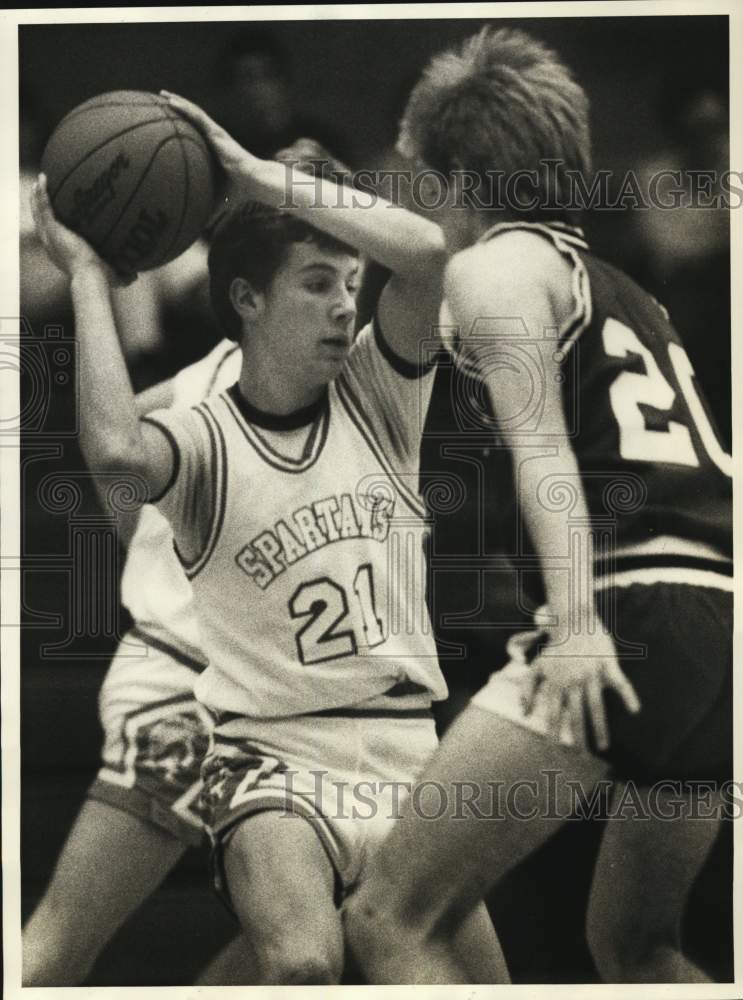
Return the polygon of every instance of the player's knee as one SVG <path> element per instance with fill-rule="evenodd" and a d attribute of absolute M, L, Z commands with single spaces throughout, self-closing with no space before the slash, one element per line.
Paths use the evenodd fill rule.
<path fill-rule="evenodd" d="M 299 944 L 295 942 L 285 941 L 259 955 L 260 981 L 266 985 L 334 985 L 339 983 L 342 971 L 342 949 L 308 947 L 309 942 Z"/>
<path fill-rule="evenodd" d="M 606 928 L 597 926 L 589 920 L 586 936 L 590 953 L 600 979 L 605 982 L 617 982 L 616 976 L 618 965 L 618 956 L 616 952 L 615 944 Z"/>
<path fill-rule="evenodd" d="M 346 941 L 357 959 L 383 954 L 397 950 L 406 942 L 425 937 L 429 927 L 425 910 L 393 904 L 391 899 L 371 895 L 362 889 L 346 902 L 343 912 Z"/>
<path fill-rule="evenodd" d="M 615 920 L 608 919 L 607 915 L 597 913 L 589 906 L 586 934 L 588 947 L 600 978 L 605 982 L 616 982 L 621 981 L 621 971 L 625 963 L 627 936 Z"/>
<path fill-rule="evenodd" d="M 587 940 L 594 963 L 601 979 L 605 982 L 621 982 L 646 981 L 647 971 L 664 963 L 669 951 L 677 951 L 681 948 L 678 936 L 670 929 L 644 927 L 641 922 L 624 922 L 619 926 L 589 921 L 587 929 Z"/>
<path fill-rule="evenodd" d="M 375 871 L 345 903 L 344 912 L 348 921 L 376 936 L 388 936 L 393 940 L 398 936 L 423 937 L 436 935 L 447 914 L 456 910 L 457 898 L 455 888 L 434 879 L 423 882 L 409 880 L 392 871 L 385 871 L 378 863 Z"/>
<path fill-rule="evenodd" d="M 626 983 L 656 981 L 661 981 L 658 977 L 658 971 L 668 967 L 670 958 L 679 953 L 679 949 L 662 942 L 647 942 L 644 947 L 627 949 L 622 947 L 612 946 L 605 948 L 598 952 L 591 949 L 592 956 L 600 979 L 607 983 Z"/>

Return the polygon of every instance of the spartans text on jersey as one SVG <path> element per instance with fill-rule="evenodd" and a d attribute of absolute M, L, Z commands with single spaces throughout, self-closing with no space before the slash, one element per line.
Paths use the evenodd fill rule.
<path fill-rule="evenodd" d="M 344 539 L 366 537 L 384 544 L 388 536 L 390 521 L 394 512 L 394 498 L 366 493 L 353 497 L 347 492 L 337 496 L 332 495 L 299 508 L 287 519 L 282 518 L 258 534 L 238 552 L 235 558 L 237 564 L 264 591 L 286 568 L 327 545 Z"/>

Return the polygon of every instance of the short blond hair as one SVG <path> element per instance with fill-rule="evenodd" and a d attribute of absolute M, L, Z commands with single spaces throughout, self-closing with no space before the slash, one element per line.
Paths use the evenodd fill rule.
<path fill-rule="evenodd" d="M 541 173 L 544 160 L 560 161 L 557 170 L 558 196 L 565 197 L 569 188 L 564 175 L 565 169 L 586 174 L 591 170 L 589 103 L 585 92 L 553 51 L 519 29 L 486 27 L 453 50 L 434 56 L 411 94 L 401 122 L 399 148 L 447 176 L 459 169 L 472 172 L 485 179 L 491 171 L 502 171 L 507 177 L 525 169 Z"/>

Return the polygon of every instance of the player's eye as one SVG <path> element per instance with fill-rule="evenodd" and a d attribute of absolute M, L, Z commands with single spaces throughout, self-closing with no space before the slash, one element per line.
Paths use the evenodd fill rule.
<path fill-rule="evenodd" d="M 322 293 L 328 290 L 330 286 L 329 280 L 322 278 L 324 279 L 314 279 L 305 283 L 305 288 L 309 291 L 315 293 Z"/>

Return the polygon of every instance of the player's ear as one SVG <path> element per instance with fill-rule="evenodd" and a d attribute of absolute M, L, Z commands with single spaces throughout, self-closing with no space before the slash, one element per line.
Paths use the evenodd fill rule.
<path fill-rule="evenodd" d="M 255 320 L 261 313 L 264 299 L 263 295 L 255 290 L 245 278 L 235 277 L 230 284 L 229 293 L 231 305 L 240 317 L 249 321 Z"/>

